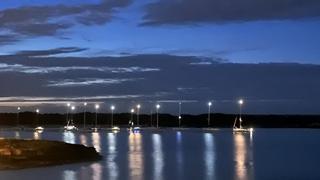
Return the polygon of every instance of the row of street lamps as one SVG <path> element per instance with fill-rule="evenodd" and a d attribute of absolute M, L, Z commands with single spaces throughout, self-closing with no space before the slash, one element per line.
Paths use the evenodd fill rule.
<path fill-rule="evenodd" d="M 133 108 L 130 110 L 131 114 L 131 122 L 133 122 L 133 116 L 135 112 L 136 112 L 137 118 L 137 126 L 139 126 L 139 115 L 141 106 L 142 105 L 138 104 L 136 106 L 136 110 Z M 67 124 L 71 118 L 71 122 L 73 117 L 69 118 L 69 110 L 70 108 L 72 112 L 71 116 L 76 108 L 76 107 L 71 105 L 70 103 L 67 103 L 67 109 L 66 120 Z M 208 116 L 207 121 L 209 127 L 211 123 L 211 106 L 213 105 L 211 101 L 207 102 L 208 108 Z M 87 127 L 86 126 L 86 110 L 88 103 L 84 101 L 83 106 L 84 104 L 83 128 Z M 156 119 L 157 123 L 156 126 L 158 129 L 159 125 L 159 109 L 161 108 L 160 104 L 156 104 Z M 95 127 L 97 127 L 98 113 L 100 106 L 99 104 L 95 104 Z M 111 113 L 111 127 L 113 127 L 113 123 L 114 117 L 113 119 L 115 109 L 115 105 L 111 105 L 110 107 Z M 239 109 L 239 114 L 241 120 L 242 110 L 242 106 L 245 100 L 241 99 L 239 101 L 238 99 Z M 181 126 L 181 122 L 182 118 L 181 113 L 181 107 L 182 103 L 180 101 L 179 104 L 179 111 L 178 113 L 179 127 Z M 17 124 L 19 127 L 19 114 L 21 110 L 21 107 L 17 107 Z M 40 109 L 36 109 L 35 111 L 37 115 L 40 113 Z"/>

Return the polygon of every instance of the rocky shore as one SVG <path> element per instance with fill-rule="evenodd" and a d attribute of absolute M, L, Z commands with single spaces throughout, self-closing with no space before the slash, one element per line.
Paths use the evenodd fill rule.
<path fill-rule="evenodd" d="M 5 170 L 18 169 L 38 167 L 55 165 L 59 165 L 73 163 L 82 162 L 102 160 L 102 156 L 92 147 L 87 147 L 83 145 L 74 144 L 70 144 L 62 142 L 55 141 L 39 140 L 29 140 L 7 139 L 0 139 L 0 170 Z"/>

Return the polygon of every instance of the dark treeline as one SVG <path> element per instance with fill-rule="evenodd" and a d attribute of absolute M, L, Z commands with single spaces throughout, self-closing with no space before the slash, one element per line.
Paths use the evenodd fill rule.
<path fill-rule="evenodd" d="M 316 128 L 320 127 L 320 115 L 242 115 L 243 123 L 242 123 L 244 127 L 277 128 Z M 29 126 L 33 127 L 39 125 L 45 126 L 46 125 L 57 125 L 62 126 L 66 125 L 67 118 L 67 114 L 36 114 L 32 112 L 23 112 L 19 113 L 0 113 L 0 125 L 5 126 L 15 126 L 18 124 L 22 126 Z M 208 114 L 201 114 L 199 115 L 182 115 L 181 124 L 182 127 L 208 127 Z M 211 114 L 210 127 L 232 127 L 235 119 L 237 115 L 231 114 Z M 159 126 L 166 127 L 179 127 L 179 122 L 178 117 L 168 114 L 159 114 Z M 121 126 L 127 126 L 131 118 L 131 113 L 121 113 L 119 114 L 114 114 L 114 125 Z M 156 126 L 156 122 L 157 118 L 156 114 L 150 115 L 141 114 L 139 117 L 139 124 L 142 126 Z M 98 113 L 97 115 L 98 125 L 107 126 L 111 124 L 111 114 Z M 80 127 L 83 125 L 84 113 L 68 114 L 69 119 L 72 119 L 75 124 Z M 86 115 L 86 125 L 89 126 L 95 124 L 96 114 L 87 112 Z M 134 123 L 136 124 L 138 116 L 134 115 L 133 118 Z"/>

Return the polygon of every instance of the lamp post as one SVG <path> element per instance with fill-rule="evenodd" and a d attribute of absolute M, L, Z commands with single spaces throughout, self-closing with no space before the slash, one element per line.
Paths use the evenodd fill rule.
<path fill-rule="evenodd" d="M 133 115 L 135 111 L 133 107 L 131 110 L 131 120 L 133 123 Z"/>
<path fill-rule="evenodd" d="M 208 102 L 208 126 L 210 126 L 210 123 L 211 111 L 212 102 Z"/>
<path fill-rule="evenodd" d="M 115 106 L 113 105 L 110 107 L 111 111 L 111 129 L 113 126 L 113 115 L 115 108 Z"/>
<path fill-rule="evenodd" d="M 180 128 L 181 124 L 181 118 L 182 120 L 181 111 L 181 104 L 183 103 L 179 102 L 179 111 L 178 115 L 179 125 Z"/>
<path fill-rule="evenodd" d="M 139 103 L 136 107 L 137 107 L 137 126 L 139 126 L 139 114 L 141 106 Z"/>
<path fill-rule="evenodd" d="M 241 120 L 242 110 L 242 106 L 244 102 L 241 98 L 238 102 L 239 106 L 239 114 Z"/>
<path fill-rule="evenodd" d="M 242 120 L 241 116 L 242 114 L 242 106 L 244 102 L 243 99 L 241 99 L 238 101 L 239 107 L 239 118 L 240 124 L 240 128 L 242 128 L 242 124 L 241 126 Z"/>
<path fill-rule="evenodd" d="M 159 126 L 159 114 L 160 104 L 157 104 L 156 107 L 157 121 L 157 129 Z"/>
<path fill-rule="evenodd" d="M 69 114 L 69 109 L 71 105 L 70 103 L 67 103 L 67 110 L 66 119 L 66 123 L 68 123 L 68 122 L 69 116 L 68 118 Z"/>
<path fill-rule="evenodd" d="M 19 127 L 19 115 L 21 108 L 19 107 L 17 107 L 17 127 Z"/>
<path fill-rule="evenodd" d="M 95 128 L 97 128 L 97 124 L 98 114 L 98 109 L 100 108 L 99 104 L 96 104 L 95 107 L 96 116 L 95 121 Z"/>
<path fill-rule="evenodd" d="M 39 114 L 40 110 L 38 109 L 36 109 L 36 127 L 38 124 L 39 118 Z"/>
<path fill-rule="evenodd" d="M 73 113 L 74 115 L 75 106 L 71 106 L 71 125 L 73 125 Z"/>
<path fill-rule="evenodd" d="M 86 110 L 87 102 L 84 102 L 84 112 L 83 125 L 84 130 L 85 129 L 86 121 Z"/>

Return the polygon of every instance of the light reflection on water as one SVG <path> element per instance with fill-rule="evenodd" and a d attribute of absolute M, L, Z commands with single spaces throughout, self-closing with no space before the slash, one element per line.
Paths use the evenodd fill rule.
<path fill-rule="evenodd" d="M 215 179 L 215 156 L 214 141 L 214 137 L 212 133 L 204 133 L 205 147 L 204 160 L 206 168 L 206 179 L 211 180 L 211 179 Z"/>
<path fill-rule="evenodd" d="M 247 140 L 246 136 L 248 136 L 248 134 L 244 133 L 234 133 L 234 147 L 235 167 L 235 179 L 243 180 L 252 179 L 253 179 L 252 159 L 253 157 L 252 153 L 252 148 L 247 144 Z M 252 132 L 249 134 L 250 138 L 250 145 L 252 142 Z"/>
<path fill-rule="evenodd" d="M 100 133 L 96 132 L 92 132 L 92 137 L 91 135 L 93 147 L 95 148 L 97 152 L 101 152 L 101 146 Z"/>
<path fill-rule="evenodd" d="M 15 138 L 18 139 L 20 138 L 20 133 L 21 132 L 17 131 L 15 133 Z"/>
<path fill-rule="evenodd" d="M 38 131 L 34 131 L 33 134 L 33 139 L 38 140 L 42 139 L 41 138 L 41 133 L 37 132 Z"/>
<path fill-rule="evenodd" d="M 320 137 L 320 131 L 278 130 L 256 130 L 253 134 L 245 133 L 232 133 L 232 130 L 225 130 L 209 132 L 204 132 L 200 130 L 185 130 L 181 131 L 169 130 L 156 131 L 152 130 L 145 130 L 137 133 L 122 131 L 116 134 L 103 131 L 96 133 L 45 131 L 41 134 L 30 131 L 0 131 L 1 137 L 36 139 L 61 140 L 70 143 L 79 143 L 88 146 L 94 146 L 105 158 L 101 161 L 66 165 L 13 171 L 0 171 L 0 179 L 22 180 L 33 180 L 43 176 L 48 180 L 106 180 L 126 179 L 139 180 L 146 179 L 161 180 L 228 179 L 242 180 L 261 179 L 275 179 L 279 177 L 286 177 L 283 179 L 319 179 L 320 175 L 318 168 L 320 145 L 318 141 Z"/>
<path fill-rule="evenodd" d="M 116 139 L 116 134 L 112 133 L 108 133 L 107 135 L 108 145 L 108 156 L 106 162 L 107 160 L 108 175 L 109 173 L 108 179 L 113 180 L 114 180 L 118 179 L 118 175 L 119 175 L 117 163 L 116 164 L 115 159 L 117 155 L 117 151 L 116 146 L 117 148 Z"/>
<path fill-rule="evenodd" d="M 142 135 L 138 132 L 134 133 L 130 132 L 129 137 L 128 145 L 129 145 L 128 157 L 129 165 L 129 175 L 131 178 L 132 179 L 136 180 L 143 179 L 144 165 L 143 149 L 142 144 Z"/>
<path fill-rule="evenodd" d="M 154 168 L 153 173 L 154 171 L 154 175 L 153 179 L 156 180 L 162 180 L 163 178 L 163 172 L 162 174 L 164 164 L 164 160 L 162 148 L 162 140 L 161 135 L 157 134 L 153 134 L 152 136 L 153 148 L 153 156 Z"/>
<path fill-rule="evenodd" d="M 97 162 L 98 163 L 95 163 L 90 166 L 93 172 L 92 174 L 92 178 L 90 179 L 95 180 L 102 180 L 102 177 L 103 169 L 101 164 Z"/>
<path fill-rule="evenodd" d="M 64 131 L 63 134 L 63 141 L 67 143 L 74 144 L 75 144 L 75 136 L 74 132 L 68 131 Z"/>
<path fill-rule="evenodd" d="M 182 133 L 179 131 L 177 131 L 176 134 L 177 149 L 176 154 L 176 158 L 177 164 L 176 162 L 177 166 L 176 164 L 178 176 L 181 180 L 182 176 L 183 160 L 183 156 L 182 151 L 183 153 L 182 144 Z"/>
<path fill-rule="evenodd" d="M 76 173 L 74 171 L 70 170 L 66 170 L 63 172 L 63 176 L 64 180 L 76 180 Z"/>
<path fill-rule="evenodd" d="M 83 145 L 88 146 L 87 140 L 87 136 L 86 136 L 83 134 L 81 134 L 80 137 L 80 143 Z"/>

